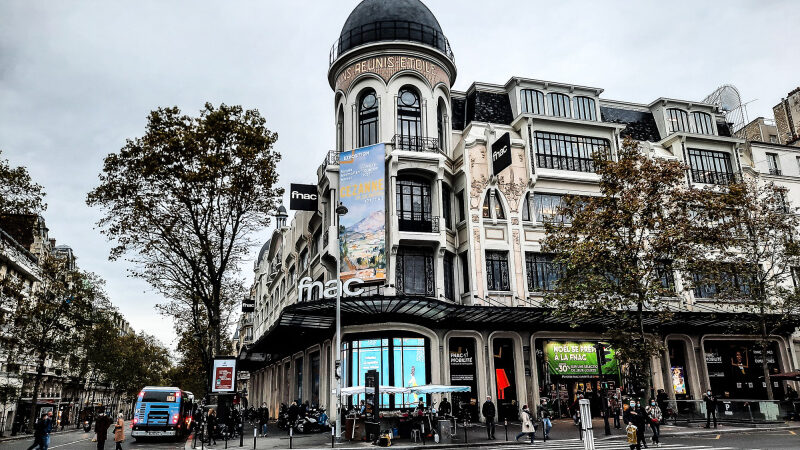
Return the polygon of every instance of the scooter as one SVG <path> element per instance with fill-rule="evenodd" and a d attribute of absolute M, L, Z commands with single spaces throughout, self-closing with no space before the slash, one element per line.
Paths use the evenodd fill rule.
<path fill-rule="evenodd" d="M 86 420 L 83 423 L 83 430 L 88 433 L 91 429 L 91 425 L 90 421 Z"/>

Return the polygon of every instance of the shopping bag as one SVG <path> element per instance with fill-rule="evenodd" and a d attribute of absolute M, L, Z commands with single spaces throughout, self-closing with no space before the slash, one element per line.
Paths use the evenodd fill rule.
<path fill-rule="evenodd" d="M 629 424 L 626 428 L 627 436 L 627 442 L 630 444 L 637 444 L 637 429 L 638 428 L 633 425 Z"/>

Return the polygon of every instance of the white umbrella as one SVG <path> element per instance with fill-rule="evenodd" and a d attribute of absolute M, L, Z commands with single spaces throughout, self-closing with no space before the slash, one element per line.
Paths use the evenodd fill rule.
<path fill-rule="evenodd" d="M 413 387 L 409 388 L 411 392 L 418 395 L 441 393 L 468 392 L 471 392 L 471 386 L 459 386 L 437 385 L 432 385 L 425 385 Z"/>
<path fill-rule="evenodd" d="M 379 385 L 379 390 L 381 394 L 406 394 L 410 392 L 409 388 L 401 387 L 389 386 Z M 365 394 L 367 389 L 365 386 L 353 386 L 342 388 L 342 395 L 347 396 L 357 395 L 361 394 Z M 331 393 L 335 394 L 336 390 L 332 388 Z"/>

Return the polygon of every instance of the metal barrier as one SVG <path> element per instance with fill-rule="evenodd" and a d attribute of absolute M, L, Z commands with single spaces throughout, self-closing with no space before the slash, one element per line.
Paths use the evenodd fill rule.
<path fill-rule="evenodd" d="M 800 402 L 780 401 L 776 400 L 718 399 L 716 407 L 716 417 L 718 422 L 723 423 L 727 422 L 736 423 L 765 423 L 780 422 L 797 416 L 797 412 L 800 411 Z M 675 424 L 698 422 L 705 422 L 707 418 L 707 410 L 706 403 L 702 400 L 669 400 L 668 405 L 668 410 L 664 412 L 665 422 Z"/>

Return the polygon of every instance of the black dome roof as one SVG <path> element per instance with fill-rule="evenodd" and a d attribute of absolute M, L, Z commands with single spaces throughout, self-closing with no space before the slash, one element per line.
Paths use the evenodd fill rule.
<path fill-rule="evenodd" d="M 341 54 L 352 48 L 367 43 L 388 40 L 408 40 L 428 44 L 446 53 L 449 52 L 449 47 L 437 19 L 429 9 L 419 0 L 364 0 L 355 7 L 346 20 L 341 32 L 338 44 L 338 53 Z"/>

